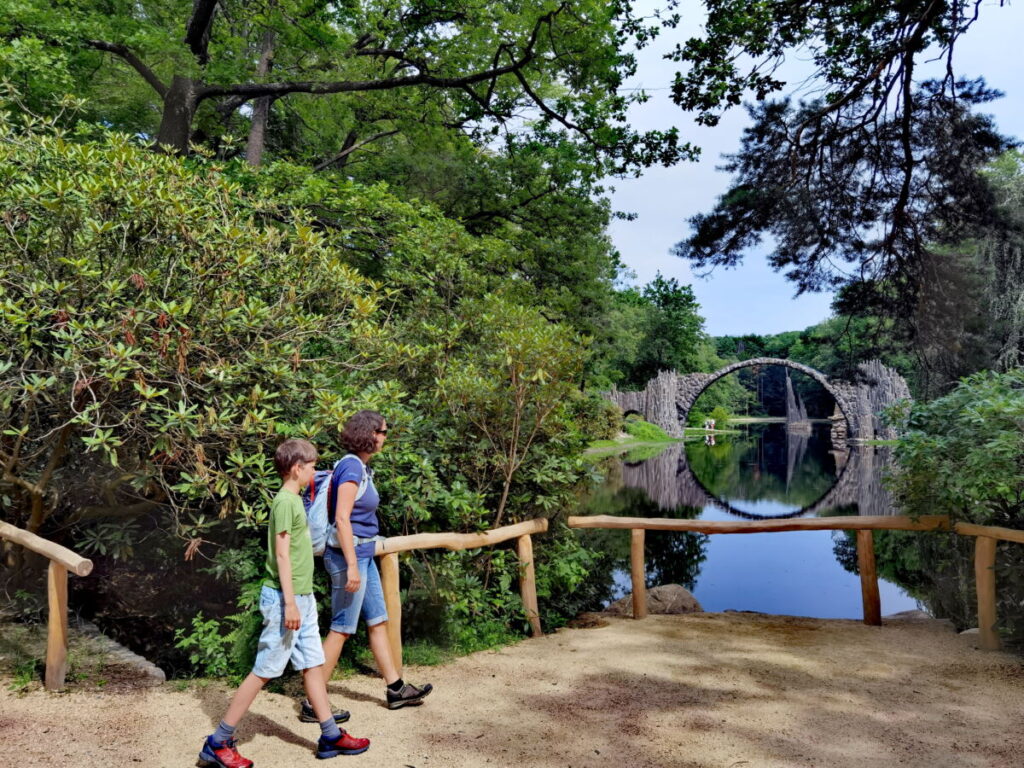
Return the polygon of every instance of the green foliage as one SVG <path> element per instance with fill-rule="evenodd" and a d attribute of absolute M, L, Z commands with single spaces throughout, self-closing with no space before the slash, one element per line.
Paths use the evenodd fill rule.
<path fill-rule="evenodd" d="M 615 384 L 632 389 L 641 388 L 662 370 L 676 370 L 682 373 L 703 370 L 706 362 L 705 337 L 702 318 L 691 287 L 681 285 L 674 279 L 666 279 L 659 274 L 644 289 L 630 288 L 616 292 L 614 306 L 608 319 L 607 337 L 611 346 L 606 350 L 600 348 L 604 357 L 595 367 L 595 385 L 605 387 Z"/>
<path fill-rule="evenodd" d="M 703 335 L 703 320 L 698 313 L 699 306 L 690 286 L 681 286 L 674 278 L 666 280 L 659 274 L 643 289 L 643 298 L 653 310 L 646 321 L 633 376 L 636 381 L 646 382 L 663 370 L 675 370 L 681 373 L 687 373 L 697 369 L 697 347 Z"/>
<path fill-rule="evenodd" d="M 980 372 L 965 379 L 947 396 L 892 413 L 905 428 L 895 448 L 897 467 L 887 482 L 897 505 L 908 515 L 948 514 L 955 520 L 1014 528 L 1024 528 L 1024 372 L 1018 369 L 1006 373 Z M 973 594 L 973 545 L 968 538 L 939 534 L 916 536 L 891 532 L 875 542 L 880 571 L 924 601 L 937 615 L 952 618 L 959 628 L 976 625 L 976 606 Z M 1024 618 L 1018 598 L 1024 588 L 1021 577 L 1024 555 L 1015 546 L 1001 546 L 997 558 L 1000 625 L 1008 640 L 1018 644 L 1024 642 Z"/>
<path fill-rule="evenodd" d="M 460 653 L 468 653 L 504 644 L 515 638 L 516 634 L 510 625 L 509 618 L 523 616 L 521 600 L 515 587 L 517 572 L 515 553 L 507 549 L 493 550 L 486 560 L 474 556 L 473 551 L 447 553 L 435 564 L 436 594 L 444 609 L 444 635 L 451 647 Z M 489 589 L 491 579 L 495 584 L 496 589 Z"/>
<path fill-rule="evenodd" d="M 28 659 L 16 664 L 11 681 L 8 686 L 8 690 L 14 693 L 24 693 L 38 683 L 42 675 L 44 663 L 37 659 Z"/>
<path fill-rule="evenodd" d="M 177 647 L 189 651 L 189 660 L 202 675 L 212 677 L 224 677 L 236 671 L 229 653 L 235 639 L 231 633 L 222 634 L 220 622 L 214 619 L 206 619 L 200 614 L 193 618 L 191 632 L 180 628 L 176 635 Z"/>
<path fill-rule="evenodd" d="M 184 153 L 190 142 L 223 149 L 225 133 L 246 134 L 257 121 L 253 109 L 240 109 L 248 100 L 271 96 L 262 143 L 281 157 L 323 168 L 347 163 L 353 150 L 383 142 L 409 140 L 422 151 L 447 134 L 463 131 L 484 147 L 503 126 L 515 132 L 525 109 L 537 113 L 538 132 L 565 134 L 588 155 L 592 166 L 624 171 L 655 162 L 670 164 L 694 153 L 674 129 L 637 134 L 625 118 L 629 104 L 646 98 L 642 93 L 622 95 L 619 86 L 635 71 L 636 61 L 628 52 L 632 16 L 627 5 L 581 0 L 560 4 L 531 0 L 497 4 L 463 0 L 444 6 L 422 5 L 398 10 L 390 4 L 308 4 L 287 0 L 258 7 L 232 0 L 214 4 L 167 0 L 111 5 L 90 0 L 70 0 L 57 8 L 42 0 L 22 0 L 7 9 L 0 31 L 0 71 L 44 95 L 58 88 L 89 99 L 93 117 L 104 117 L 116 129 L 147 136 Z M 416 158 L 421 166 L 444 161 L 443 154 Z"/>
<path fill-rule="evenodd" d="M 784 270 L 800 292 L 841 289 L 834 306 L 844 316 L 876 316 L 888 319 L 923 349 L 951 342 L 950 335 L 969 337 L 979 329 L 969 291 L 957 290 L 977 280 L 943 250 L 977 234 L 1004 231 L 989 185 L 979 171 L 1012 144 L 998 133 L 991 117 L 971 111 L 999 96 L 980 81 L 955 81 L 951 77 L 939 82 L 900 85 L 906 95 L 900 118 L 888 111 L 868 131 L 852 127 L 878 104 L 880 91 L 868 90 L 851 102 L 791 104 L 787 101 L 759 105 L 750 109 L 754 125 L 745 131 L 741 149 L 725 168 L 736 175 L 733 185 L 711 212 L 691 218 L 693 233 L 674 250 L 700 269 L 735 266 L 767 234 L 774 244 L 769 260 L 774 269 Z M 836 115 L 850 110 L 849 125 Z M 939 359 L 934 363 L 948 369 L 949 362 Z M 796 149 L 803 136 L 808 145 Z M 855 264 L 855 270 L 836 265 Z"/>
<path fill-rule="evenodd" d="M 479 453 L 473 471 L 478 475 L 494 474 L 501 487 L 493 522 L 496 527 L 503 519 L 515 475 L 546 437 L 552 437 L 570 425 L 567 403 L 573 392 L 583 361 L 579 348 L 565 328 L 550 323 L 537 311 L 511 304 L 495 296 L 488 296 L 477 302 L 466 302 L 465 313 L 475 321 L 459 325 L 455 342 L 471 339 L 471 352 L 454 365 L 444 365 L 436 380 L 437 390 L 453 417 L 467 421 L 473 439 L 487 449 Z"/>
<path fill-rule="evenodd" d="M 591 394 L 583 397 L 573 398 L 572 403 L 575 404 L 573 420 L 583 434 L 594 436 L 598 440 L 611 440 L 617 437 L 623 428 L 623 417 L 622 410 L 616 405 L 598 394 Z"/>
<path fill-rule="evenodd" d="M 204 573 L 236 591 L 237 600 L 177 628 L 177 647 L 207 674 L 240 674 L 250 659 L 258 626 L 254 597 L 262 567 L 261 525 L 278 482 L 269 461 L 269 447 L 287 435 L 311 437 L 329 459 L 338 423 L 359 407 L 373 407 L 387 413 L 394 437 L 379 461 L 385 532 L 471 531 L 560 510 L 586 469 L 579 456 L 594 431 L 608 431 L 618 414 L 578 389 L 586 347 L 570 328 L 548 321 L 542 309 L 524 305 L 516 278 L 495 278 L 514 253 L 497 239 L 472 236 L 429 206 L 400 203 L 381 187 L 324 184 L 297 167 L 280 164 L 256 172 L 240 164 L 151 154 L 127 137 L 95 130 L 95 141 L 80 140 L 49 125 L 17 126 L 4 118 L 0 151 L 8 225 L 0 233 L 4 359 L 0 363 L 0 412 L 10 476 L 2 482 L 7 519 L 44 532 L 72 524 L 77 545 L 101 558 L 133 567 L 140 539 L 149 540 L 163 557 L 181 547 L 213 559 Z M 462 648 L 484 647 L 515 635 L 522 626 L 513 565 L 501 554 L 473 553 L 447 565 L 432 552 L 423 561 L 437 572 L 414 596 L 462 596 L 446 607 L 441 632 Z M 579 579 L 579 570 L 553 568 L 547 579 L 553 595 Z M 330 211 L 330 222 L 310 219 L 310 210 Z"/>
<path fill-rule="evenodd" d="M 147 153 L 126 137 L 109 133 L 98 143 L 78 143 L 46 127 L 21 131 L 5 119 L 0 124 L 1 198 L 9 223 L 0 234 L 0 336 L 8 357 L 0 362 L 0 426 L 10 438 L 3 455 L 10 468 L 3 485 L 31 530 L 38 530 L 54 510 L 52 500 L 73 490 L 80 506 L 75 520 L 87 528 L 92 521 L 168 507 L 180 535 L 194 539 L 210 533 L 225 517 L 238 524 L 260 525 L 277 481 L 264 446 L 288 435 L 315 435 L 338 422 L 348 406 L 336 393 L 380 334 L 371 322 L 379 301 L 374 284 L 357 274 L 303 216 L 245 186 L 254 180 L 242 172 L 235 181 L 214 166 Z M 103 544 L 101 531 L 90 534 L 94 552 L 113 547 L 127 555 L 126 544 Z M 313 348 L 335 352 L 307 366 Z"/>
<path fill-rule="evenodd" d="M 588 548 L 573 531 L 559 524 L 543 542 L 543 546 L 534 548 L 538 601 L 540 606 L 542 625 L 547 631 L 563 626 L 583 611 L 592 610 L 601 603 L 601 580 L 595 577 L 598 573 L 608 570 L 609 564 L 607 556 Z"/>
<path fill-rule="evenodd" d="M 79 547 L 82 553 L 108 556 L 115 560 L 126 560 L 132 557 L 134 552 L 134 542 L 139 534 L 139 529 L 135 524 L 110 521 L 100 521 L 90 526 L 83 527 L 79 536 Z"/>
<path fill-rule="evenodd" d="M 648 442 L 662 442 L 673 440 L 661 427 L 637 418 L 627 418 L 624 424 L 625 431 L 632 437 L 637 440 Z"/>
<path fill-rule="evenodd" d="M 899 506 L 909 514 L 947 514 L 954 518 L 970 522 L 1024 528 L 1024 371 L 1017 369 L 1006 373 L 981 372 L 965 379 L 949 394 L 928 403 L 914 403 L 895 451 L 899 469 L 890 480 L 890 487 Z"/>
<path fill-rule="evenodd" d="M 712 419 L 716 422 L 716 427 L 724 428 L 729 420 L 733 417 L 725 408 L 720 405 L 716 405 L 709 414 L 709 418 Z"/>

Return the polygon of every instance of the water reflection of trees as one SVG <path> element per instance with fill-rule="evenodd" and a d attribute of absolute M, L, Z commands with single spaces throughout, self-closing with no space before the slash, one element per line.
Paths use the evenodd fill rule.
<path fill-rule="evenodd" d="M 873 533 L 878 576 L 903 588 L 933 616 L 950 619 L 958 630 L 977 626 L 977 607 L 974 577 L 974 538 L 946 532 L 878 531 Z M 1001 544 L 996 559 L 997 613 L 1001 630 L 1008 645 L 1024 648 L 1024 558 L 1024 552 L 1015 544 Z M 856 544 L 853 533 L 837 532 L 835 544 L 836 557 L 846 570 L 857 574 Z"/>
<path fill-rule="evenodd" d="M 824 496 L 836 481 L 835 463 L 830 454 L 831 446 L 826 425 L 817 425 L 810 435 L 790 432 L 782 424 L 750 425 L 741 435 L 725 436 L 714 446 L 688 444 L 686 451 L 687 463 L 695 478 L 713 496 L 721 499 L 757 501 L 765 500 L 778 501 L 798 509 L 809 507 Z"/>
<path fill-rule="evenodd" d="M 707 535 L 702 534 L 657 531 L 648 533 L 645 539 L 645 582 L 649 586 L 671 583 L 678 583 L 692 590 L 700 573 L 700 567 L 706 558 Z M 649 497 L 642 488 L 622 485 L 622 475 L 611 474 L 608 482 L 593 491 L 584 504 L 585 514 L 693 519 L 699 516 L 702 507 L 681 505 L 667 510 Z M 628 572 L 630 568 L 630 536 L 626 530 L 583 529 L 579 532 L 585 545 L 608 556 L 608 570 L 597 579 L 602 585 L 603 603 L 615 597 L 614 571 Z M 631 467 L 625 466 L 622 471 L 627 473 Z"/>
<path fill-rule="evenodd" d="M 715 445 L 677 443 L 630 453 L 621 458 L 608 458 L 600 468 L 607 480 L 580 503 L 582 514 L 696 519 L 709 504 L 743 517 L 756 516 L 734 507 L 729 500 L 772 500 L 795 508 L 786 517 L 806 512 L 823 515 L 848 514 L 893 514 L 893 508 L 882 481 L 890 460 L 889 448 L 864 446 L 839 454 L 833 454 L 827 426 L 816 426 L 811 435 L 791 433 L 782 425 L 752 425 L 741 434 L 725 436 Z M 676 582 L 693 589 L 706 556 L 708 536 L 673 532 L 655 532 L 648 535 L 645 542 L 646 580 L 649 585 Z M 588 546 L 607 557 L 589 588 L 594 588 L 595 598 L 606 602 L 616 591 L 615 571 L 619 571 L 618 587 L 621 591 L 624 572 L 628 572 L 630 538 L 622 531 L 590 530 L 580 532 Z M 911 572 L 890 575 L 882 575 L 903 586 L 917 598 L 927 586 L 920 571 L 915 582 Z M 844 567 L 855 570 L 856 556 L 842 533 L 836 536 L 836 557 Z M 889 555 L 883 548 L 879 553 L 880 562 Z M 947 590 L 952 602 L 959 600 Z"/>

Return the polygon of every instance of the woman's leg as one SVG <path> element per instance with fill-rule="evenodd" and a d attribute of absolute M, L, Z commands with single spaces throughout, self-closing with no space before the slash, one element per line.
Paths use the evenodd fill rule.
<path fill-rule="evenodd" d="M 349 636 L 348 634 L 330 630 L 325 638 L 323 642 L 323 648 L 325 660 L 323 670 L 325 684 L 330 681 L 341 654 L 345 642 Z"/>
<path fill-rule="evenodd" d="M 387 621 L 368 627 L 369 646 L 375 658 L 379 672 L 385 680 L 386 684 L 390 685 L 398 680 L 399 676 L 394 663 L 387 631 Z"/>
<path fill-rule="evenodd" d="M 357 593 L 350 593 L 345 590 L 347 575 L 347 566 L 343 556 L 339 550 L 328 548 L 324 555 L 324 564 L 331 581 L 331 607 L 332 617 L 330 629 L 323 642 L 325 684 L 331 680 L 346 640 L 355 632 L 365 592 L 366 577 L 365 573 L 366 565 L 365 561 L 359 561 L 361 584 Z"/>

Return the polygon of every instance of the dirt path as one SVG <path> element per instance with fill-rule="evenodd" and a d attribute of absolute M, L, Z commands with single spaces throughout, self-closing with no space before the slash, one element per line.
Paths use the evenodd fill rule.
<path fill-rule="evenodd" d="M 333 701 L 354 711 L 350 730 L 374 741 L 364 756 L 337 759 L 339 765 L 427 768 L 434 766 L 503 766 L 729 768 L 889 768 L 1006 768 L 1024 766 L 1024 663 L 1014 655 L 981 652 L 939 622 L 889 622 L 880 629 L 849 622 L 744 614 L 696 614 L 682 617 L 652 616 L 645 620 L 613 619 L 603 628 L 566 630 L 498 651 L 479 653 L 439 668 L 406 670 L 407 679 L 434 682 L 436 690 L 423 707 L 390 712 L 382 706 L 382 683 L 363 675 L 331 683 Z M 223 712 L 230 692 L 218 685 L 176 692 L 171 685 L 129 693 L 11 694 L 0 691 L 0 765 L 107 766 L 140 764 L 155 768 L 193 765 L 202 739 Z M 293 701 L 281 695 L 264 694 L 240 729 L 241 751 L 261 768 L 317 764 L 311 754 L 318 728 L 297 722 Z"/>

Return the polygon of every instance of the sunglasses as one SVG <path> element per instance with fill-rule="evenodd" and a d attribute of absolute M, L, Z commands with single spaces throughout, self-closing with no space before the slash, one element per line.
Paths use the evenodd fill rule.
<path fill-rule="evenodd" d="M 388 432 L 388 429 L 378 429 L 374 431 L 376 432 L 374 433 L 379 434 L 386 436 L 387 436 Z"/>

